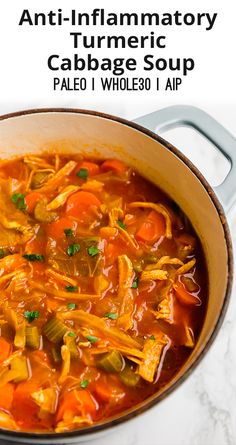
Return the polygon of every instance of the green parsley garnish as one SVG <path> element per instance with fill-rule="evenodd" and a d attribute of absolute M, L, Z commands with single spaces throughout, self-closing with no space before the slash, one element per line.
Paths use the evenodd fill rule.
<path fill-rule="evenodd" d="M 136 276 L 133 281 L 132 286 L 131 284 L 131 288 L 137 289 L 139 284 L 139 278 Z"/>
<path fill-rule="evenodd" d="M 80 382 L 80 387 L 84 389 L 86 389 L 88 387 L 89 383 L 89 381 L 88 380 L 84 380 Z"/>
<path fill-rule="evenodd" d="M 70 331 L 70 333 L 69 331 L 67 335 L 70 337 L 76 337 L 76 334 L 72 331 Z"/>
<path fill-rule="evenodd" d="M 116 221 L 120 228 L 124 230 L 126 230 L 127 227 L 126 224 L 125 224 L 120 220 L 119 219 Z"/>
<path fill-rule="evenodd" d="M 23 257 L 29 261 L 34 262 L 38 261 L 40 262 L 44 262 L 45 259 L 43 255 L 39 254 L 24 254 Z"/>
<path fill-rule="evenodd" d="M 152 334 L 149 338 L 149 339 L 154 340 L 155 340 L 155 336 L 153 335 Z"/>
<path fill-rule="evenodd" d="M 69 285 L 65 286 L 66 291 L 69 292 L 77 292 L 78 291 L 78 287 L 76 286 Z"/>
<path fill-rule="evenodd" d="M 68 246 L 67 251 L 68 256 L 73 256 L 79 252 L 80 250 L 80 244 L 76 243 L 77 244 L 72 244 Z"/>
<path fill-rule="evenodd" d="M 116 313 L 107 313 L 106 312 L 105 317 L 110 319 L 115 320 L 118 318 L 118 314 Z"/>
<path fill-rule="evenodd" d="M 87 337 L 86 335 L 86 339 L 91 343 L 94 343 L 98 341 L 99 340 L 98 337 L 90 335 L 88 335 Z"/>
<path fill-rule="evenodd" d="M 26 311 L 24 312 L 24 316 L 28 321 L 30 323 L 34 321 L 34 320 L 38 318 L 40 313 L 38 312 L 40 311 Z"/>
<path fill-rule="evenodd" d="M 0 259 L 4 258 L 5 254 L 5 253 L 4 249 L 0 249 Z"/>
<path fill-rule="evenodd" d="M 73 310 L 77 308 L 75 307 L 77 307 L 75 303 L 68 303 L 67 306 L 68 309 Z"/>
<path fill-rule="evenodd" d="M 64 231 L 66 237 L 73 237 L 74 235 L 74 234 L 71 228 L 65 228 Z"/>
<path fill-rule="evenodd" d="M 99 253 L 99 249 L 95 246 L 91 246 L 87 248 L 87 251 L 89 255 L 93 257 L 94 256 L 95 256 Z"/>
<path fill-rule="evenodd" d="M 77 176 L 85 180 L 87 179 L 88 175 L 88 170 L 86 168 L 82 168 L 76 173 L 76 177 Z"/>
<path fill-rule="evenodd" d="M 25 195 L 21 193 L 15 193 L 11 195 L 11 200 L 16 206 L 19 210 L 26 210 Z"/>

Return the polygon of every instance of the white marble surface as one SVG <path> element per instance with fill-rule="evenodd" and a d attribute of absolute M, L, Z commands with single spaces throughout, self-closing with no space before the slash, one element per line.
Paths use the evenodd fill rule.
<path fill-rule="evenodd" d="M 202 362 L 184 384 L 157 406 L 148 412 L 99 438 L 88 443 L 93 445 L 236 445 L 236 324 L 236 305 L 235 294 L 236 286 L 234 285 L 232 296 L 225 320 L 215 342 Z M 170 132 L 166 137 L 185 152 L 203 172 L 212 184 L 216 184 L 223 176 L 227 167 L 225 162 L 219 157 L 215 151 L 209 150 L 205 142 L 196 135 L 185 130 Z M 157 108 L 154 103 L 147 106 L 117 106 L 113 109 L 107 105 L 97 104 L 95 108 L 130 118 L 152 111 Z M 205 110 L 209 112 L 229 129 L 232 133 L 236 134 L 235 110 L 228 106 L 218 108 L 205 106 Z M 236 247 L 236 206 L 229 215 L 229 223 Z M 12 111 L 6 103 L 1 105 L 1 113 Z M 26 108 L 28 104 L 22 104 L 14 108 Z M 44 106 L 48 103 L 36 103 L 32 105 Z M 76 103 L 66 103 L 65 106 L 76 106 Z M 93 108 L 87 104 L 87 108 Z"/>

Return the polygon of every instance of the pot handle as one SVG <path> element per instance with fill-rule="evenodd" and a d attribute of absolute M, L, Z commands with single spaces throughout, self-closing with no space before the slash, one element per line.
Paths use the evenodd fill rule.
<path fill-rule="evenodd" d="M 182 126 L 188 126 L 193 128 L 204 136 L 230 161 L 231 167 L 229 173 L 221 184 L 214 188 L 226 211 L 229 211 L 230 209 L 236 201 L 236 140 L 233 135 L 229 132 L 219 123 L 207 113 L 196 107 L 184 105 L 178 105 L 176 106 L 171 106 L 135 119 L 134 122 L 152 131 L 163 131 Z"/>

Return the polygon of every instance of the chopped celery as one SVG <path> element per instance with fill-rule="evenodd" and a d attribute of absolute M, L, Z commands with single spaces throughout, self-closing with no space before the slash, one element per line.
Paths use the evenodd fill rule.
<path fill-rule="evenodd" d="M 133 261 L 133 268 L 136 273 L 138 273 L 142 272 L 143 268 L 143 260 L 141 259 L 136 259 L 134 260 Z"/>
<path fill-rule="evenodd" d="M 128 364 L 126 364 L 125 368 L 121 371 L 119 375 L 121 380 L 125 385 L 130 387 L 134 387 L 138 384 L 140 380 L 140 376 L 134 372 Z"/>
<path fill-rule="evenodd" d="M 17 374 L 13 380 L 16 383 L 23 381 L 28 379 L 29 375 L 26 357 L 15 357 L 15 358 L 11 360 L 11 370 L 12 372 Z"/>
<path fill-rule="evenodd" d="M 117 350 L 113 350 L 113 351 L 106 353 L 99 362 L 99 366 L 107 372 L 119 372 L 122 370 L 123 364 L 123 358 L 121 354 Z"/>
<path fill-rule="evenodd" d="M 14 343 L 15 347 L 20 348 L 24 348 L 25 346 L 26 340 L 25 323 L 22 323 L 16 330 L 14 339 Z"/>
<path fill-rule="evenodd" d="M 158 259 L 159 259 L 156 255 L 152 254 L 148 255 L 145 259 L 145 262 L 148 264 L 157 263 Z"/>
<path fill-rule="evenodd" d="M 75 338 L 76 337 L 68 335 L 71 333 L 69 333 L 65 336 L 64 341 L 68 348 L 70 352 L 70 355 L 72 359 L 77 358 L 79 354 L 76 344 Z"/>
<path fill-rule="evenodd" d="M 27 326 L 26 329 L 26 345 L 31 348 L 34 349 L 39 349 L 40 345 L 40 336 L 38 330 L 39 329 L 35 326 Z"/>
<path fill-rule="evenodd" d="M 39 171 L 35 173 L 32 179 L 32 184 L 31 182 L 32 189 L 36 189 L 41 187 L 43 184 L 48 179 L 50 171 Z"/>
<path fill-rule="evenodd" d="M 68 330 L 67 326 L 60 320 L 57 318 L 51 318 L 45 325 L 43 329 L 43 331 L 48 340 L 54 343 L 58 343 L 62 341 L 64 336 Z"/>
<path fill-rule="evenodd" d="M 56 219 L 57 215 L 55 212 L 48 211 L 46 207 L 47 205 L 47 199 L 45 198 L 41 198 L 36 204 L 34 210 L 34 216 L 37 221 L 42 222 L 50 223 Z"/>
<path fill-rule="evenodd" d="M 60 363 L 62 359 L 61 356 L 61 348 L 57 346 L 54 346 L 51 350 L 52 356 L 55 363 Z"/>

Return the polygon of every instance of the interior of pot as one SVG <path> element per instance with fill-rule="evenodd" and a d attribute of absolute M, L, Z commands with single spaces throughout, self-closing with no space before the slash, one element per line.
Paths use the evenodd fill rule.
<path fill-rule="evenodd" d="M 204 325 L 196 346 L 186 363 L 174 380 L 176 381 L 191 365 L 202 352 L 217 323 L 223 304 L 227 287 L 228 271 L 228 252 L 222 223 L 217 210 L 206 189 L 198 178 L 186 164 L 176 154 L 156 140 L 143 132 L 128 125 L 108 118 L 95 115 L 72 112 L 47 112 L 17 116 L 0 121 L 0 157 L 4 158 L 51 149 L 66 152 L 85 152 L 94 156 L 103 158 L 112 157 L 120 158 L 137 169 L 143 175 L 161 188 L 174 199 L 189 218 L 202 243 L 207 263 L 209 278 L 209 302 Z"/>

